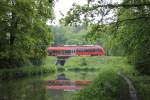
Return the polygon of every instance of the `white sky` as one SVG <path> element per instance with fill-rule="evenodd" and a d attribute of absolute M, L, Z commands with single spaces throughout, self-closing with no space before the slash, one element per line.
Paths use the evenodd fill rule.
<path fill-rule="evenodd" d="M 59 25 L 59 21 L 62 17 L 60 13 L 61 11 L 65 16 L 66 14 L 72 6 L 73 3 L 77 3 L 81 5 L 87 4 L 87 0 L 55 0 L 56 2 L 55 1 L 54 13 L 56 18 L 55 19 L 53 24 L 55 25 Z M 116 2 L 120 3 L 122 0 L 109 0 L 112 1 L 114 3 L 118 3 Z M 51 24 L 49 22 L 46 24 Z M 108 0 L 106 0 L 108 1 L 110 1 Z"/>

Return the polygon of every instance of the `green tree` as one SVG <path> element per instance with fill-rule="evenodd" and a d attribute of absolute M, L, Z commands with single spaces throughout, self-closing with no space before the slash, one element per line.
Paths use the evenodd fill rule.
<path fill-rule="evenodd" d="M 51 39 L 51 35 L 49 31 L 49 27 L 45 24 L 48 19 L 52 19 L 53 11 L 52 12 L 53 1 L 51 0 L 1 0 L 0 3 L 0 60 L 1 68 L 4 67 L 13 67 L 20 66 L 24 64 L 32 59 L 38 59 L 42 60 L 45 55 L 45 50 Z"/>
<path fill-rule="evenodd" d="M 125 9 L 123 8 L 119 9 L 118 13 L 122 13 L 120 14 L 119 15 L 119 20 L 122 22 L 118 22 L 119 24 L 119 26 L 117 30 L 117 38 L 116 36 L 117 41 L 120 41 L 120 44 L 123 45 L 127 55 L 128 55 L 129 59 L 129 61 L 136 65 L 136 69 L 137 67 L 139 70 L 139 71 L 150 74 L 150 70 L 148 66 L 150 66 L 150 39 L 149 41 L 150 36 L 149 31 L 150 33 L 150 5 L 144 5 L 142 6 L 137 6 L 130 8 Z M 149 0 L 141 1 L 143 0 L 135 0 L 137 1 L 131 0 L 123 0 L 125 1 L 121 4 L 145 4 L 149 4 Z"/>
<path fill-rule="evenodd" d="M 66 41 L 65 32 L 66 34 L 66 29 L 64 27 L 60 26 L 54 26 L 52 27 L 52 31 L 54 38 L 54 43 L 52 43 L 56 46 L 60 45 L 64 45 Z"/>
<path fill-rule="evenodd" d="M 91 41 L 98 41 L 103 44 L 104 42 L 105 47 L 110 50 L 112 50 L 109 52 L 113 52 L 117 50 L 115 49 L 121 49 L 115 53 L 121 53 L 127 55 L 129 59 L 129 61 L 136 65 L 139 70 L 140 71 L 146 73 L 150 73 L 150 70 L 148 66 L 150 66 L 150 39 L 149 41 L 150 36 L 149 31 L 150 33 L 150 27 L 149 23 L 150 19 L 150 4 L 149 0 L 123 0 L 123 2 L 119 4 L 117 3 L 112 3 L 101 0 L 102 1 L 95 2 L 94 4 L 90 2 L 86 5 L 81 6 L 76 4 L 74 4 L 72 9 L 69 11 L 67 16 L 61 20 L 62 23 L 66 25 L 72 25 L 82 23 L 88 25 L 92 25 L 91 29 L 92 28 L 86 38 Z M 106 41 L 109 40 L 110 42 Z"/>

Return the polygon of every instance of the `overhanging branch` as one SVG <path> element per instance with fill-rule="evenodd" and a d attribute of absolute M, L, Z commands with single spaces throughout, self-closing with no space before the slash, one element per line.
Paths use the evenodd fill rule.
<path fill-rule="evenodd" d="M 98 7 L 107 7 L 111 8 L 120 7 L 129 7 L 129 8 L 133 7 L 137 7 L 146 6 L 150 6 L 150 3 L 142 3 L 140 4 L 114 4 L 116 5 L 110 4 L 102 5 L 98 5 Z"/>

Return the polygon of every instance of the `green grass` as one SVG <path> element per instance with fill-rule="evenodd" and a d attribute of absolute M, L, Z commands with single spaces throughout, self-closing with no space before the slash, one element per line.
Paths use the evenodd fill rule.
<path fill-rule="evenodd" d="M 143 75 L 138 72 L 134 69 L 134 66 L 127 63 L 127 59 L 124 57 L 72 57 L 68 59 L 66 64 L 65 65 L 66 68 L 70 70 L 80 71 L 81 70 L 87 71 L 87 69 L 91 69 L 92 68 L 97 70 L 99 74 L 100 75 L 93 77 L 95 78 L 93 82 L 94 83 L 90 85 L 83 90 L 82 90 L 74 96 L 74 100 L 115 100 L 119 97 L 120 93 L 120 91 L 124 92 L 127 91 L 128 88 L 126 83 L 121 77 L 117 75 L 117 72 L 121 70 L 122 71 L 124 72 L 126 76 L 127 76 L 132 80 L 133 84 L 137 90 L 139 98 L 142 100 L 150 100 L 150 95 L 149 97 L 150 89 L 150 83 L 149 85 L 150 80 L 150 76 Z M 84 61 L 81 59 L 85 59 L 84 64 L 86 60 L 86 64 L 84 65 L 82 61 Z M 123 94 L 124 96 L 127 94 Z"/>
<path fill-rule="evenodd" d="M 74 71 L 81 70 L 86 70 L 84 71 L 89 70 L 89 71 L 92 70 L 96 70 L 100 68 L 99 66 L 96 66 L 105 62 L 104 57 L 72 57 L 68 59 L 65 65 L 65 67 L 69 70 L 76 70 Z"/>
<path fill-rule="evenodd" d="M 56 58 L 51 57 L 47 57 L 45 60 L 44 64 L 40 66 L 32 66 L 34 65 L 25 66 L 17 68 L 9 69 L 1 69 L 0 72 L 0 79 L 3 80 L 14 78 L 27 77 L 35 75 L 41 75 L 47 73 L 52 73 L 56 71 L 56 67 L 54 63 L 55 59 Z"/>

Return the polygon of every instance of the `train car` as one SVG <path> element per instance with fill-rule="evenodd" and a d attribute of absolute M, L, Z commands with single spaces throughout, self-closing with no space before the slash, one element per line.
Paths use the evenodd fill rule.
<path fill-rule="evenodd" d="M 76 50 L 76 55 L 81 56 L 87 55 L 88 56 L 98 56 L 105 55 L 104 49 L 102 47 L 98 46 L 79 46 L 81 47 L 77 47 Z"/>
<path fill-rule="evenodd" d="M 105 55 L 105 51 L 104 50 L 101 46 L 95 45 L 86 45 L 78 46 L 72 45 L 74 46 L 70 45 L 64 45 L 66 46 L 56 47 L 49 47 L 47 50 L 49 56 L 55 56 L 59 57 L 63 56 L 67 57 L 72 56 L 100 56 Z"/>

